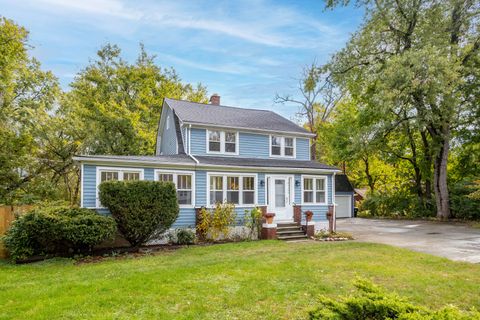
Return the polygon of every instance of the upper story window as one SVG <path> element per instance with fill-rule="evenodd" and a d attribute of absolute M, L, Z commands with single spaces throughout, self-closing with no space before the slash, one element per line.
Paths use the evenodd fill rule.
<path fill-rule="evenodd" d="M 303 203 L 326 204 L 327 195 L 326 194 L 326 177 L 313 177 L 307 176 L 309 177 L 303 177 Z"/>
<path fill-rule="evenodd" d="M 208 137 L 207 151 L 208 153 L 231 154 L 238 154 L 238 132 L 230 131 L 211 130 L 207 130 L 207 139 Z"/>
<path fill-rule="evenodd" d="M 193 206 L 193 172 L 172 172 L 157 170 L 156 175 L 156 180 L 160 181 L 169 182 L 173 182 L 177 190 L 177 198 L 179 206 Z"/>
<path fill-rule="evenodd" d="M 280 136 L 276 136 L 272 135 L 271 137 L 270 135 L 270 156 L 279 157 L 295 157 L 295 138 L 289 137 Z"/>

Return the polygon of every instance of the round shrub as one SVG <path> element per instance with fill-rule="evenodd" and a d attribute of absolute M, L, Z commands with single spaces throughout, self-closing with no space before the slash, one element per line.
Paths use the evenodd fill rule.
<path fill-rule="evenodd" d="M 36 255 L 43 255 L 47 254 L 58 255 L 62 255 L 74 252 L 80 253 L 90 251 L 96 245 L 107 239 L 112 238 L 116 231 L 115 221 L 110 217 L 100 215 L 92 210 L 80 208 L 60 207 L 40 207 L 30 211 L 16 219 L 4 237 L 3 241 L 13 260 L 24 259 Z"/>
<path fill-rule="evenodd" d="M 118 226 L 119 230 L 130 244 L 135 247 L 139 246 L 156 237 L 168 230 L 178 217 L 179 211 L 175 186 L 172 182 L 145 181 L 108 181 L 100 184 L 99 193 L 101 203 L 109 209 Z"/>
<path fill-rule="evenodd" d="M 181 245 L 185 245 L 192 244 L 195 242 L 196 236 L 194 232 L 192 230 L 188 229 L 180 229 L 176 230 L 176 239 L 175 243 Z"/>

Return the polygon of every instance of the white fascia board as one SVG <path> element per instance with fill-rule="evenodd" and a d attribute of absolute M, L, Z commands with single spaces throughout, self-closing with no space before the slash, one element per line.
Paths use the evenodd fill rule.
<path fill-rule="evenodd" d="M 227 129 L 233 130 L 231 129 L 237 130 L 243 132 L 249 132 L 269 134 L 276 133 L 276 134 L 292 136 L 299 137 L 305 137 L 310 138 L 316 135 L 308 132 L 304 133 L 295 132 L 289 131 L 283 131 L 264 129 L 249 128 L 221 125 L 210 124 L 190 122 L 183 122 L 186 124 L 191 125 L 195 127 L 199 127 L 208 129 L 209 128 L 217 128 L 224 129 L 229 130 Z"/>

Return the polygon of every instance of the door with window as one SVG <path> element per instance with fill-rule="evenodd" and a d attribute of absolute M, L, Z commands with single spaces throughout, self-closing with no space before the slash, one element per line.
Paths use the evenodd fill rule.
<path fill-rule="evenodd" d="M 293 176 L 270 175 L 266 177 L 267 181 L 267 202 L 268 212 L 275 213 L 275 221 L 293 221 Z"/>

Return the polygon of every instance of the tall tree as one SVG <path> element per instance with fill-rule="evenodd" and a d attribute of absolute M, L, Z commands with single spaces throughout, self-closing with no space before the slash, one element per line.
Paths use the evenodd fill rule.
<path fill-rule="evenodd" d="M 98 51 L 96 60 L 79 73 L 71 85 L 72 89 L 66 96 L 63 102 L 63 109 L 78 120 L 76 122 L 82 127 L 85 137 L 80 151 L 88 154 L 143 155 L 151 155 L 154 151 L 157 127 L 164 97 L 176 98 L 202 102 L 207 102 L 206 88 L 199 84 L 195 87 L 189 84 L 183 84 L 174 69 L 162 69 L 155 64 L 153 56 L 149 56 L 141 45 L 138 58 L 135 63 L 131 64 L 121 58 L 121 49 L 115 45 L 107 44 Z"/>
<path fill-rule="evenodd" d="M 0 203 L 11 203 L 17 201 L 29 201 L 24 197 L 29 197 L 28 187 L 39 187 L 43 184 L 37 180 L 45 174 L 48 168 L 43 159 L 39 156 L 41 152 L 41 142 L 38 137 L 38 133 L 54 108 L 55 100 L 59 92 L 58 82 L 51 72 L 42 71 L 37 60 L 29 56 L 28 33 L 26 29 L 3 17 L 0 17 Z"/>
<path fill-rule="evenodd" d="M 357 3 L 366 7 L 367 14 L 365 22 L 343 50 L 336 54 L 331 65 L 336 81 L 349 90 L 354 97 L 362 96 L 368 99 L 371 108 L 388 110 L 401 116 L 395 124 L 400 126 L 414 117 L 415 131 L 428 134 L 428 139 L 422 139 L 425 149 L 428 145 L 433 161 L 433 187 L 435 194 L 437 217 L 446 218 L 450 217 L 449 196 L 447 184 L 447 164 L 453 132 L 464 124 L 467 115 L 477 108 L 478 96 L 470 89 L 473 83 L 478 84 L 479 50 L 480 46 L 479 13 L 479 1 L 467 0 L 436 1 L 432 0 L 365 0 Z M 332 0 L 328 3 L 331 7 L 349 2 Z"/>
<path fill-rule="evenodd" d="M 297 89 L 300 95 L 298 98 L 294 95 L 287 94 L 283 95 L 277 93 L 275 97 L 275 102 L 282 104 L 293 104 L 300 108 L 297 114 L 301 120 L 306 120 L 306 126 L 311 133 L 315 134 L 311 148 L 311 153 L 313 160 L 318 157 L 318 152 L 317 143 L 319 130 L 322 124 L 326 122 L 337 105 L 343 96 L 342 92 L 335 87 L 330 79 L 330 75 L 324 67 L 318 66 L 316 62 L 311 63 L 313 64 L 304 67 L 301 78 L 298 81 L 298 85 Z"/>

